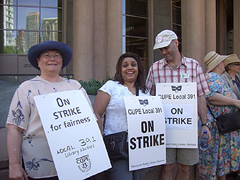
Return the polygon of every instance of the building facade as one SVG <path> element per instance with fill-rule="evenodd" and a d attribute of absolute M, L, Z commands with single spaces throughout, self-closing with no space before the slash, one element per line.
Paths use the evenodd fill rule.
<path fill-rule="evenodd" d="M 73 50 L 73 59 L 69 65 L 61 71 L 62 75 L 69 76 L 79 80 L 88 80 L 92 78 L 101 81 L 107 77 L 113 77 L 115 70 L 115 66 L 119 56 L 124 52 L 131 51 L 139 54 L 142 58 L 142 62 L 145 68 L 145 76 L 147 75 L 148 69 L 153 62 L 161 58 L 160 54 L 157 50 L 153 52 L 154 39 L 159 32 L 164 29 L 171 29 L 175 31 L 179 38 L 181 52 L 186 56 L 191 57 L 200 62 L 205 70 L 203 59 L 207 52 L 214 50 L 221 54 L 228 54 L 235 53 L 240 56 L 240 26 L 238 22 L 240 18 L 240 0 L 234 0 L 138 0 L 53 0 L 49 1 L 43 0 L 0 0 L 0 79 L 11 81 L 22 81 L 40 73 L 30 65 L 27 59 L 27 53 L 29 48 L 33 45 L 46 40 L 53 40 L 67 43 Z"/>

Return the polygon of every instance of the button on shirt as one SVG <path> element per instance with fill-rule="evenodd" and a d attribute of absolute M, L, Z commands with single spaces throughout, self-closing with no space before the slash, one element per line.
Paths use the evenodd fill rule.
<path fill-rule="evenodd" d="M 177 83 L 181 82 L 185 83 L 190 82 L 197 82 L 197 92 L 198 96 L 201 96 L 209 92 L 209 88 L 204 74 L 200 65 L 196 60 L 182 56 L 182 63 L 175 69 L 168 65 L 167 61 L 164 59 L 162 59 L 156 62 L 150 67 L 148 75 L 146 82 L 146 85 L 149 90 L 151 95 L 155 95 L 156 91 L 156 87 L 155 84 L 158 83 Z"/>

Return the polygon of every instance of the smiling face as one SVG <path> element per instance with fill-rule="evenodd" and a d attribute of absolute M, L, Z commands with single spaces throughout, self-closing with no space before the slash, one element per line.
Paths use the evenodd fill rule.
<path fill-rule="evenodd" d="M 40 67 L 41 73 L 50 73 L 48 72 L 55 73 L 59 73 L 62 67 L 62 57 L 60 52 L 56 50 L 46 50 L 40 54 L 39 58 L 37 58 L 38 64 L 39 69 Z"/>
<path fill-rule="evenodd" d="M 124 81 L 125 82 L 132 83 L 130 82 L 135 82 L 137 78 L 138 74 L 138 66 L 137 62 L 134 58 L 130 57 L 125 58 L 122 62 L 121 67 L 121 74 L 122 78 Z"/>

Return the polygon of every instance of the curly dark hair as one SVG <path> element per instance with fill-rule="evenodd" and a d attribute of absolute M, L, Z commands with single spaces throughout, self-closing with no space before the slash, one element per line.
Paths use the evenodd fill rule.
<path fill-rule="evenodd" d="M 148 93 L 146 92 L 148 91 L 145 85 L 144 76 L 144 69 L 141 63 L 141 58 L 140 56 L 136 54 L 131 52 L 126 52 L 128 53 L 125 53 L 120 56 L 116 65 L 116 72 L 114 76 L 114 81 L 119 81 L 119 83 L 123 85 L 124 83 L 124 81 L 121 74 L 122 64 L 122 63 L 124 59 L 129 57 L 135 59 L 138 65 L 138 73 L 137 80 L 135 82 L 135 87 L 139 89 L 144 93 Z"/>

